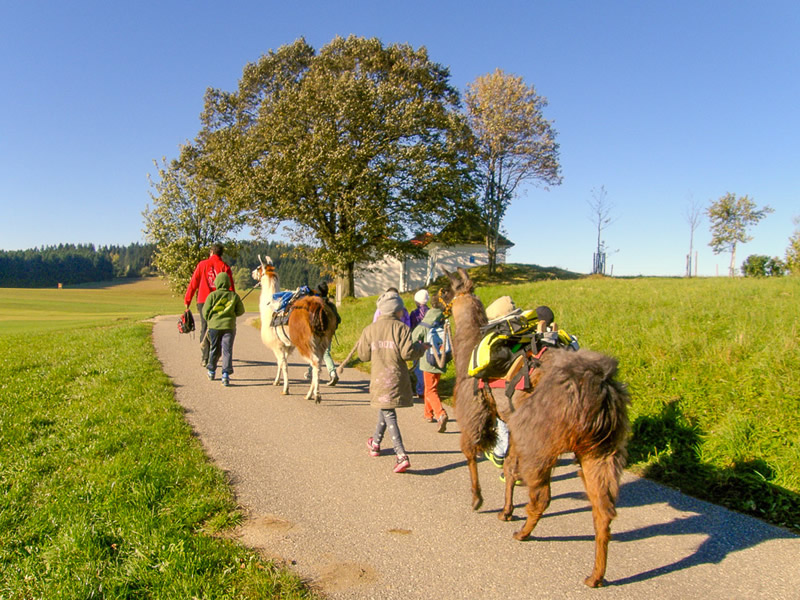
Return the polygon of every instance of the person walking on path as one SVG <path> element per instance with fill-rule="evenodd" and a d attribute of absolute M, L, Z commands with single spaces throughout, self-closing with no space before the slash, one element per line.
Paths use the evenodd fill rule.
<path fill-rule="evenodd" d="M 419 358 L 419 366 L 423 376 L 424 384 L 424 409 L 423 418 L 429 422 L 437 422 L 439 426 L 438 433 L 444 433 L 449 418 L 442 405 L 438 390 L 440 380 L 446 369 L 447 328 L 443 327 L 444 323 L 444 315 L 441 309 L 434 307 L 427 311 L 422 321 L 412 332 L 412 340 L 416 342 L 428 342 L 431 348 Z"/>
<path fill-rule="evenodd" d="M 243 303 L 237 292 L 228 289 L 233 286 L 226 272 L 220 272 L 215 279 L 216 290 L 209 294 L 204 305 L 203 316 L 208 325 L 208 333 L 210 348 L 207 366 L 208 378 L 214 381 L 218 360 L 222 354 L 222 384 L 227 387 L 230 382 L 230 376 L 234 371 L 232 363 L 233 355 L 233 345 L 236 333 L 236 318 L 245 312 Z"/>
<path fill-rule="evenodd" d="M 413 406 L 412 391 L 407 362 L 421 356 L 427 348 L 426 344 L 412 341 L 410 328 L 401 321 L 404 307 L 398 292 L 387 291 L 378 299 L 377 307 L 380 312 L 379 318 L 363 330 L 357 344 L 359 360 L 371 362 L 370 390 L 372 407 L 378 409 L 378 419 L 374 435 L 367 440 L 368 451 L 372 457 L 380 456 L 380 446 L 387 428 L 391 437 L 396 458 L 394 473 L 402 473 L 411 466 L 397 421 L 396 408 Z"/>
<path fill-rule="evenodd" d="M 197 309 L 201 323 L 200 333 L 201 357 L 201 363 L 205 368 L 208 364 L 209 352 L 209 342 L 207 334 L 207 325 L 203 313 L 204 304 L 209 294 L 216 289 L 215 282 L 217 275 L 223 272 L 227 274 L 229 278 L 231 290 L 235 292 L 235 287 L 233 283 L 233 275 L 231 269 L 222 259 L 224 248 L 220 243 L 214 243 L 211 247 L 209 258 L 199 262 L 196 267 L 186 291 L 184 299 L 185 308 L 189 310 L 192 299 L 196 294 Z"/>
<path fill-rule="evenodd" d="M 429 298 L 429 294 L 426 289 L 419 289 L 414 296 L 414 300 L 416 304 L 416 308 L 412 310 L 409 316 L 409 325 L 412 331 L 421 323 L 426 314 L 429 309 L 428 304 Z M 419 361 L 414 362 L 415 389 L 417 397 L 422 398 L 424 394 L 424 388 L 425 384 Z"/>

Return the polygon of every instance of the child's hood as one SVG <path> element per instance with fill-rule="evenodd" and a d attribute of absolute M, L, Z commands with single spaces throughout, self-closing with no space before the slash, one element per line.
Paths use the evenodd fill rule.
<path fill-rule="evenodd" d="M 443 315 L 443 311 L 438 308 L 432 308 L 428 310 L 423 319 L 422 322 L 429 326 L 437 325 L 441 320 Z"/>
<path fill-rule="evenodd" d="M 230 279 L 227 273 L 223 271 L 218 274 L 215 279 L 215 288 L 218 290 L 230 290 Z"/>

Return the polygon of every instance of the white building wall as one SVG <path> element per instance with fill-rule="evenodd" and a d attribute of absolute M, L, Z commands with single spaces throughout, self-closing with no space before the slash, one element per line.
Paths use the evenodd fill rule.
<path fill-rule="evenodd" d="M 443 275 L 445 270 L 452 273 L 460 267 L 467 269 L 487 264 L 488 258 L 485 246 L 478 244 L 467 244 L 444 247 L 434 243 L 426 246 L 427 258 L 410 258 L 402 262 L 390 256 L 371 265 L 369 269 L 356 267 L 354 286 L 354 293 L 356 297 L 379 295 L 390 287 L 395 287 L 401 292 L 413 291 L 427 286 L 429 282 Z M 498 253 L 498 264 L 506 263 L 505 248 L 499 248 Z"/>

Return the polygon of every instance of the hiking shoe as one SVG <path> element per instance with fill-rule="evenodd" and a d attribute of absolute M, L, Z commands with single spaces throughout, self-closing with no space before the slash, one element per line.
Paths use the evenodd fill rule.
<path fill-rule="evenodd" d="M 523 480 L 519 479 L 517 479 L 514 483 L 515 486 L 523 485 L 524 484 Z M 500 481 L 504 483 L 505 483 L 505 474 L 501 473 L 499 477 Z"/>
<path fill-rule="evenodd" d="M 410 463 L 409 459 L 407 455 L 397 456 L 396 464 L 393 470 L 396 473 L 402 473 L 406 471 L 410 467 Z"/>
<path fill-rule="evenodd" d="M 332 387 L 336 386 L 339 380 L 339 377 L 335 370 L 330 379 L 327 383 L 326 385 Z"/>
<path fill-rule="evenodd" d="M 213 381 L 215 378 L 215 371 L 207 370 L 207 376 L 210 381 Z"/>
<path fill-rule="evenodd" d="M 442 413 L 437 420 L 438 424 L 439 424 L 438 433 L 444 433 L 446 430 L 446 426 L 449 419 L 447 413 Z"/>
<path fill-rule="evenodd" d="M 229 386 L 230 382 L 229 376 L 227 373 L 223 373 L 222 376 L 222 385 L 226 387 Z"/>
<path fill-rule="evenodd" d="M 367 448 L 368 446 L 370 456 L 374 457 L 378 457 L 380 454 L 380 445 L 375 443 L 374 442 L 371 436 L 367 441 Z"/>
<path fill-rule="evenodd" d="M 502 469 L 504 462 L 504 457 L 499 457 L 495 455 L 493 451 L 484 450 L 484 456 L 496 467 Z"/>

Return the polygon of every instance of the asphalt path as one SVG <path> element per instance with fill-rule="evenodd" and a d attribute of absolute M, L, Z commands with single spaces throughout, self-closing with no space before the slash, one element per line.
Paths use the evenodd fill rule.
<path fill-rule="evenodd" d="M 322 404 L 305 400 L 304 363 L 296 352 L 290 361 L 290 396 L 283 396 L 274 386 L 275 358 L 261 342 L 259 332 L 247 323 L 255 314 L 240 318 L 234 349 L 234 373 L 230 388 L 209 380 L 200 364 L 199 339 L 176 333 L 175 316 L 156 319 L 153 342 L 164 371 L 174 382 L 176 398 L 212 461 L 225 471 L 248 520 L 233 535 L 242 543 L 295 570 L 326 596 L 336 599 L 515 599 L 519 598 L 726 599 L 800 599 L 800 536 L 760 521 L 690 497 L 628 473 L 624 475 L 609 551 L 605 588 L 591 590 L 581 583 L 592 569 L 594 547 L 591 511 L 570 456 L 563 455 L 554 473 L 551 504 L 527 542 L 511 539 L 524 517 L 527 488 L 517 487 L 514 518 L 510 523 L 496 519 L 504 498 L 498 470 L 484 459 L 478 463 L 485 501 L 480 511 L 472 511 L 468 471 L 459 447 L 459 424 L 452 420 L 444 434 L 422 419 L 422 404 L 398 411 L 398 421 L 412 465 L 408 473 L 393 474 L 394 455 L 388 447 L 379 458 L 369 457 L 365 443 L 375 430 L 376 411 L 369 407 L 368 375 L 355 369 L 346 369 L 337 387 L 322 386 Z"/>

